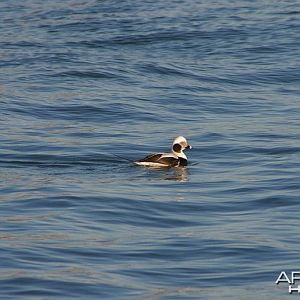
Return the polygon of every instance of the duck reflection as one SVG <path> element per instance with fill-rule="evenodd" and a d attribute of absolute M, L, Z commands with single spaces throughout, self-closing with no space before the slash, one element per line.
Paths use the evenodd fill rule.
<path fill-rule="evenodd" d="M 178 167 L 176 168 L 172 168 L 167 176 L 164 177 L 165 180 L 172 180 L 177 181 L 184 182 L 188 181 L 188 169 L 185 167 Z"/>
<path fill-rule="evenodd" d="M 174 168 L 153 168 L 152 171 L 159 172 L 161 180 L 168 180 L 175 181 L 184 182 L 188 181 L 188 169 L 185 167 L 176 167 Z"/>

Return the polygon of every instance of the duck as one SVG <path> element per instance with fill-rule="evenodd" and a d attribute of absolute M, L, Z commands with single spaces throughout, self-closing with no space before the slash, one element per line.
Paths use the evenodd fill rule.
<path fill-rule="evenodd" d="M 192 149 L 192 146 L 188 143 L 186 138 L 182 136 L 177 136 L 174 140 L 172 146 L 172 152 L 168 153 L 157 153 L 151 154 L 142 159 L 133 162 L 137 165 L 149 167 L 183 167 L 188 165 L 187 157 L 184 152 L 187 149 Z"/>

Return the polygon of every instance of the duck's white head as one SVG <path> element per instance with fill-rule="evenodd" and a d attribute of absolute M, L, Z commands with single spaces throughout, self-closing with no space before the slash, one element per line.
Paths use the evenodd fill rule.
<path fill-rule="evenodd" d="M 192 148 L 191 145 L 189 145 L 186 139 L 182 136 L 177 136 L 179 137 L 176 137 L 173 143 L 172 147 L 172 151 L 177 157 L 181 157 L 182 158 L 187 159 L 187 158 L 183 151 L 186 149 L 190 149 Z"/>

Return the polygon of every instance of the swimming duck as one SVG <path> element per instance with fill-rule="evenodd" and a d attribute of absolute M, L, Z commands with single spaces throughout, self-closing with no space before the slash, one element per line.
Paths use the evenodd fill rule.
<path fill-rule="evenodd" d="M 135 161 L 135 164 L 143 166 L 154 167 L 170 167 L 187 166 L 187 158 L 184 152 L 185 149 L 191 149 L 192 147 L 188 143 L 186 139 L 182 136 L 177 136 L 173 142 L 172 147 L 172 152 L 168 153 L 159 153 L 151 154 L 140 160 Z"/>

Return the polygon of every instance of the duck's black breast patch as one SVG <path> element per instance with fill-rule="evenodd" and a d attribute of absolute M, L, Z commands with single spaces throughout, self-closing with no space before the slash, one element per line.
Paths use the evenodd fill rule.
<path fill-rule="evenodd" d="M 187 163 L 187 159 L 179 157 L 180 164 L 178 165 L 183 166 L 187 166 L 188 162 Z"/>
<path fill-rule="evenodd" d="M 174 152 L 178 152 L 179 153 L 180 152 L 182 148 L 180 144 L 177 143 L 173 145 L 173 150 Z"/>

